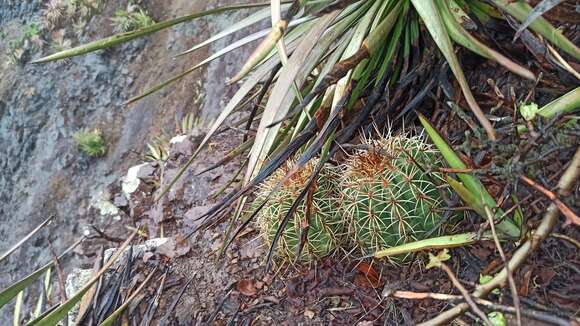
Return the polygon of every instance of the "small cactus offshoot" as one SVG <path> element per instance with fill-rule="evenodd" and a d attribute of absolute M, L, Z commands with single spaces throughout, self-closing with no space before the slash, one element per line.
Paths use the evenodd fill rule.
<path fill-rule="evenodd" d="M 90 130 L 86 129 L 81 129 L 75 133 L 73 137 L 80 150 L 92 157 L 97 157 L 102 156 L 106 153 L 107 147 L 101 133 L 99 129 Z"/>
<path fill-rule="evenodd" d="M 324 168 L 312 186 L 312 193 L 301 203 L 293 216 L 289 221 L 277 244 L 276 253 L 277 257 L 291 261 L 299 261 L 306 262 L 318 259 L 329 254 L 339 246 L 337 242 L 342 231 L 343 223 L 340 216 L 337 212 L 337 187 L 336 173 L 332 167 Z M 271 244 L 281 223 L 297 197 L 305 186 L 317 163 L 311 161 L 300 171 L 296 173 L 277 191 L 273 193 L 268 202 L 259 213 L 257 217 L 257 223 L 267 243 Z M 254 206 L 262 203 L 270 192 L 285 176 L 288 171 L 293 168 L 293 163 L 288 162 L 271 176 L 259 189 Z M 306 240 L 302 248 L 300 258 L 295 259 L 300 246 L 302 233 L 307 230 Z"/>
<path fill-rule="evenodd" d="M 437 226 L 441 216 L 442 199 L 437 186 L 444 183 L 441 174 L 427 172 L 422 169 L 440 166 L 435 149 L 424 142 L 421 137 L 409 137 L 405 135 L 400 135 L 366 142 L 370 149 L 354 154 L 347 162 L 340 186 L 343 196 L 342 200 L 344 216 L 349 220 L 349 233 L 355 241 L 355 246 L 365 254 L 372 254 L 379 250 L 422 239 Z"/>

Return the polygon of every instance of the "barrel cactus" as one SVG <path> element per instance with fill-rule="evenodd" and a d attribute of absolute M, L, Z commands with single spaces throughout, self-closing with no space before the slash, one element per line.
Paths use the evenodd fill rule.
<path fill-rule="evenodd" d="M 423 169 L 440 166 L 436 151 L 419 136 L 398 135 L 365 142 L 368 148 L 351 156 L 345 164 L 345 169 L 341 182 L 343 211 L 344 216 L 349 219 L 349 233 L 360 251 L 364 254 L 371 254 L 379 250 L 422 239 L 437 226 L 441 216 L 442 197 L 440 191 L 449 191 L 438 189 L 438 185 L 444 184 L 441 174 L 430 172 Z"/>
<path fill-rule="evenodd" d="M 337 174 L 333 167 L 329 166 L 323 169 L 313 186 L 313 192 L 302 201 L 295 213 L 288 223 L 277 244 L 276 251 L 276 256 L 282 260 L 291 261 L 311 262 L 329 254 L 338 247 L 338 241 L 343 228 L 343 223 L 337 211 Z M 268 245 L 272 243 L 278 228 L 294 202 L 308 181 L 317 163 L 309 162 L 306 166 L 292 176 L 289 180 L 285 181 L 281 188 L 273 194 L 257 216 L 257 224 Z M 295 164 L 288 162 L 261 185 L 253 206 L 259 205 Z M 308 225 L 308 234 L 299 259 L 295 259 L 300 243 L 302 231 Z"/>

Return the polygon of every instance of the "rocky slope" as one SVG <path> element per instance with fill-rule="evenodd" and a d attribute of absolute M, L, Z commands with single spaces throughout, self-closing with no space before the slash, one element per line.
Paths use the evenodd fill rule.
<path fill-rule="evenodd" d="M 146 143 L 163 134 L 175 134 L 175 122 L 188 112 L 208 122 L 219 113 L 220 105 L 232 90 L 222 82 L 234 73 L 249 50 L 240 51 L 193 73 L 178 84 L 147 98 L 128 108 L 121 106 L 122 102 L 143 90 L 187 68 L 228 43 L 231 38 L 226 38 L 191 55 L 174 60 L 172 56 L 228 26 L 232 20 L 245 13 L 232 13 L 180 25 L 170 30 L 105 51 L 74 58 L 66 62 L 41 65 L 19 64 L 4 64 L 0 69 L 0 182 L 0 252 L 4 251 L 48 216 L 55 215 L 55 222 L 0 265 L 0 289 L 51 259 L 48 242 L 58 253 L 80 236 L 90 224 L 109 225 L 108 217 L 89 214 L 91 203 L 105 187 L 125 173 L 128 167 L 142 161 Z M 41 24 L 43 0 L 14 1 L 0 2 L 0 53 L 6 53 L 11 40 L 28 24 Z M 84 127 L 101 129 L 109 147 L 104 158 L 90 159 L 78 151 L 72 137 L 75 131 Z M 113 34 L 109 19 L 118 8 L 125 8 L 127 1 L 108 1 L 103 11 L 89 21 L 79 40 L 73 38 L 73 45 Z M 157 21 L 202 9 L 210 5 L 201 1 L 155 1 L 139 1 Z M 0 314 L 0 324 L 7 324 L 12 308 L 6 306 Z M 39 50 L 30 52 L 32 58 L 48 53 L 48 45 Z M 50 43 L 52 33 L 41 30 L 40 39 Z M 211 2 L 211 6 L 225 5 L 228 1 Z M 80 261 L 73 259 L 67 266 L 78 265 Z"/>

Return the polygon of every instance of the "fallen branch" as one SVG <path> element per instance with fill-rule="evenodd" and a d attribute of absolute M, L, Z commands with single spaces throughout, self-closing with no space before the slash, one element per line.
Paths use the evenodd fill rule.
<path fill-rule="evenodd" d="M 488 206 L 484 204 L 484 207 L 490 226 L 495 245 L 499 253 L 505 268 L 508 277 L 509 285 L 515 309 L 516 309 L 516 317 L 517 325 L 520 326 L 522 325 L 521 321 L 520 302 L 515 281 L 512 272 L 509 267 L 506 256 L 504 252 L 496 232 L 495 227 L 493 220 L 493 214 Z"/>
<path fill-rule="evenodd" d="M 580 218 L 565 204 L 558 198 L 558 196 L 551 191 L 545 188 L 531 179 L 527 177 L 522 175 L 520 179 L 530 186 L 531 186 L 540 192 L 553 202 L 558 208 L 566 218 L 566 222 L 565 222 L 564 226 L 571 224 L 580 225 Z"/>
<path fill-rule="evenodd" d="M 477 305 L 467 290 L 460 282 L 454 274 L 453 271 L 444 263 L 442 261 L 439 267 L 445 271 L 455 287 L 456 287 L 464 298 L 466 302 L 470 307 L 484 323 L 485 325 L 489 326 L 493 326 L 493 324 L 486 315 Z"/>
<path fill-rule="evenodd" d="M 531 255 L 543 240 L 547 238 L 558 220 L 559 214 L 559 210 L 556 204 L 552 202 L 548 208 L 540 224 L 531 237 L 522 244 L 514 253 L 507 266 L 509 270 L 514 271 L 525 262 L 527 258 Z M 580 146 L 576 152 L 569 166 L 561 177 L 558 186 L 558 195 L 563 196 L 570 194 L 571 189 L 580 175 Z M 467 303 L 462 303 L 453 308 L 439 314 L 438 316 L 419 325 L 427 326 L 447 324 L 457 317 L 465 312 L 469 307 Z M 478 286 L 471 295 L 476 298 L 483 298 L 493 290 L 506 282 L 508 273 L 505 267 L 495 277 L 485 284 Z"/>
<path fill-rule="evenodd" d="M 424 292 L 396 291 L 391 295 L 396 298 L 417 300 L 420 299 L 430 299 L 446 301 L 456 301 L 463 300 L 462 295 L 453 295 L 440 293 Z M 554 316 L 542 311 L 530 309 L 521 309 L 521 314 L 526 317 L 536 320 L 556 325 L 566 326 L 571 325 L 573 321 L 556 316 Z M 516 308 L 498 304 L 482 299 L 474 299 L 475 303 L 487 309 L 485 310 L 500 311 L 506 313 L 516 315 Z"/>

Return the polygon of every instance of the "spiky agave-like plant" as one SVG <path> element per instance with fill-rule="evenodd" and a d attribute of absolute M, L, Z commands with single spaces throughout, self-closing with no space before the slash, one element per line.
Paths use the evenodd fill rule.
<path fill-rule="evenodd" d="M 289 220 L 278 242 L 276 250 L 276 257 L 295 262 L 297 253 L 301 250 L 299 261 L 307 262 L 318 259 L 329 254 L 338 247 L 340 238 L 343 231 L 343 222 L 337 210 L 337 175 L 335 169 L 328 165 L 321 173 L 313 184 L 308 199 L 301 203 L 296 212 Z M 304 188 L 316 165 L 312 161 L 286 181 L 283 180 L 289 170 L 293 168 L 294 163 L 289 161 L 261 185 L 254 203 L 254 207 L 268 199 L 267 203 L 257 216 L 257 224 L 268 245 L 272 243 L 279 227 L 299 194 Z M 307 232 L 303 247 L 299 249 L 303 232 Z M 266 198 L 277 186 L 282 181 L 283 182 L 279 190 L 273 192 L 269 199 Z"/>
<path fill-rule="evenodd" d="M 441 166 L 436 151 L 419 136 L 410 137 L 403 134 L 395 136 L 365 141 L 369 148 L 358 152 L 347 160 L 340 185 L 343 195 L 342 200 L 344 216 L 351 220 L 349 230 L 359 249 L 365 254 L 372 254 L 379 250 L 391 247 L 412 241 L 424 239 L 437 225 L 440 220 L 443 202 L 440 191 L 448 191 L 437 188 L 444 182 L 440 174 L 430 172 L 424 168 Z"/>

